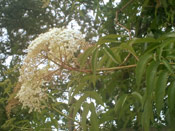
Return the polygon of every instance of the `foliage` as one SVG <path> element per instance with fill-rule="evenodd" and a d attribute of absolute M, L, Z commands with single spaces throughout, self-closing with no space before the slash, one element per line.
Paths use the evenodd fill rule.
<path fill-rule="evenodd" d="M 88 1 L 84 0 L 64 1 L 50 0 L 50 4 L 47 0 L 34 5 L 38 7 L 32 7 L 31 12 L 36 11 L 41 12 L 46 16 L 46 20 L 40 23 L 42 16 L 35 12 L 34 14 L 38 14 L 36 21 L 21 27 L 13 22 L 10 24 L 4 22 L 1 27 L 8 31 L 8 41 L 1 41 L 1 47 L 3 56 L 13 55 L 13 58 L 18 57 L 10 63 L 11 67 L 1 64 L 1 68 L 8 72 L 1 71 L 0 93 L 1 95 L 0 103 L 3 107 L 0 111 L 3 119 L 0 122 L 2 130 L 51 130 L 55 128 L 59 130 L 105 130 L 143 130 L 147 131 L 153 129 L 164 130 L 175 129 L 173 122 L 175 117 L 175 104 L 174 100 L 175 92 L 175 81 L 174 77 L 175 63 L 175 55 L 174 48 L 175 44 L 174 21 L 174 8 L 175 3 L 171 0 L 164 1 L 162 0 L 140 0 L 136 1 L 132 0 L 122 0 L 119 4 L 115 4 L 115 0 L 110 0 L 106 3 L 102 0 Z M 18 71 L 20 63 L 19 56 L 24 53 L 29 40 L 33 39 L 38 34 L 47 30 L 47 28 L 55 26 L 66 26 L 71 20 L 75 20 L 80 26 L 81 32 L 85 35 L 88 42 L 86 48 L 79 48 L 70 61 L 62 62 L 57 73 L 51 74 L 48 78 L 47 84 L 43 84 L 41 88 L 47 88 L 46 92 L 48 97 L 48 100 L 43 99 L 42 104 L 45 106 L 40 113 L 36 112 L 27 113 L 29 109 L 21 109 L 21 105 L 17 102 L 13 107 L 9 106 L 16 101 L 15 96 L 18 91 L 22 87 L 16 78 L 20 75 Z M 0 3 L 3 8 L 1 10 L 2 14 L 0 19 L 13 18 L 8 11 L 16 6 L 18 7 L 17 14 L 23 15 L 25 13 L 20 11 L 23 0 L 19 0 L 13 2 L 9 1 L 7 2 L 3 1 Z M 17 30 L 23 27 L 28 33 L 23 34 L 26 38 L 24 42 L 20 37 L 23 35 Z M 60 70 L 66 71 L 66 79 L 61 79 Z M 34 19 L 35 17 L 27 16 L 26 20 Z M 94 17 L 86 12 L 93 11 Z M 94 38 L 99 38 L 98 42 L 93 42 Z M 16 30 L 19 37 L 14 37 Z M 6 47 L 11 49 L 10 52 L 6 51 Z M 20 49 L 23 53 L 19 53 L 16 49 Z M 42 28 L 48 21 L 48 26 Z M 19 40 L 19 44 L 15 44 L 16 48 L 11 43 L 18 43 Z M 19 47 L 23 42 L 25 46 Z M 60 23 L 55 22 L 60 18 Z M 26 78 L 21 82 L 27 82 Z M 32 27 L 33 31 L 27 30 Z M 36 79 L 31 82 L 38 82 Z M 50 12 L 55 11 L 55 15 Z M 39 76 L 43 77 L 42 72 Z M 28 1 L 31 3 L 37 1 Z M 35 52 L 37 56 L 40 53 Z M 36 72 L 40 70 L 37 67 Z M 59 62 L 56 58 L 54 61 Z M 38 62 L 41 60 L 39 56 Z M 72 60 L 75 64 L 71 64 Z M 43 64 L 49 65 L 47 62 Z M 31 74 L 28 70 L 27 74 Z M 69 66 L 64 65 L 69 64 Z"/>

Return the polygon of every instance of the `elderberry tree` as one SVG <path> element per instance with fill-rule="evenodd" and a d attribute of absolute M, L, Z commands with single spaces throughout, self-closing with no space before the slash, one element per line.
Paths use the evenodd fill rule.
<path fill-rule="evenodd" d="M 7 106 L 7 111 L 10 116 L 18 103 L 34 117 L 30 119 L 30 125 L 25 126 L 35 130 L 54 128 L 60 130 L 123 130 L 152 130 L 157 129 L 163 130 L 174 129 L 174 119 L 175 107 L 174 98 L 175 94 L 174 73 L 174 35 L 174 13 L 173 8 L 175 4 L 172 0 L 162 1 L 157 0 L 153 1 L 149 0 L 145 1 L 124 0 L 117 4 L 113 0 L 106 2 L 101 0 L 99 1 L 74 1 L 71 7 L 78 15 L 70 12 L 80 26 L 81 33 L 76 31 L 64 28 L 54 28 L 34 39 L 28 47 L 27 53 L 20 71 L 20 76 Z M 50 4 L 57 1 L 45 1 L 44 8 L 52 7 Z M 87 17 L 86 11 L 91 11 L 96 17 Z M 100 39 L 96 42 L 92 42 L 92 36 Z M 86 42 L 82 36 L 85 35 Z M 95 30 L 95 34 L 91 33 Z M 40 123 L 37 119 L 41 119 Z"/>

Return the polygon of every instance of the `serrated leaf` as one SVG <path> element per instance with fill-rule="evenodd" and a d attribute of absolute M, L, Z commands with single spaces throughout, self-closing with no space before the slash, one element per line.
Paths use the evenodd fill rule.
<path fill-rule="evenodd" d="M 126 50 L 132 54 L 134 56 L 136 56 L 136 54 L 134 50 L 130 44 L 126 43 L 122 43 L 119 47 L 122 49 Z"/>
<path fill-rule="evenodd" d="M 152 51 L 159 47 L 160 47 L 160 43 L 155 43 L 150 45 L 149 45 L 145 52 L 145 54 L 151 53 Z"/>
<path fill-rule="evenodd" d="M 97 92 L 93 91 L 86 91 L 85 93 L 90 95 L 88 96 L 96 100 L 97 104 L 99 104 L 103 105 L 104 104 L 101 97 Z"/>
<path fill-rule="evenodd" d="M 121 35 L 111 34 L 100 38 L 97 43 L 99 45 L 110 42 L 117 42 L 118 41 L 117 38 L 120 37 L 121 37 Z"/>
<path fill-rule="evenodd" d="M 81 105 L 86 99 L 87 98 L 89 97 L 95 99 L 98 105 L 99 104 L 103 105 L 103 103 L 102 99 L 99 94 L 93 91 L 87 91 L 83 93 L 85 94 L 84 95 L 80 97 L 80 98 L 76 103 L 72 105 L 71 110 L 73 109 L 73 118 L 74 118 L 81 106 Z"/>
<path fill-rule="evenodd" d="M 155 87 L 155 82 L 157 71 L 158 65 L 159 67 L 159 62 L 153 61 L 152 61 L 148 67 L 146 73 L 146 95 L 145 99 L 147 99 L 149 97 L 150 98 L 152 94 L 152 92 Z"/>
<path fill-rule="evenodd" d="M 92 128 L 91 126 L 90 131 L 99 131 L 99 125 L 97 116 L 95 107 L 93 103 L 91 103 L 90 106 L 91 115 L 90 117 L 90 121 Z"/>
<path fill-rule="evenodd" d="M 168 55 L 172 55 L 173 51 L 174 53 L 174 49 L 175 43 L 173 42 L 171 43 L 167 46 L 165 50 L 166 52 L 166 58 Z"/>
<path fill-rule="evenodd" d="M 155 97 L 156 95 L 156 108 L 159 115 L 160 113 L 160 112 L 163 106 L 163 101 L 165 100 L 163 100 L 165 96 L 165 90 L 167 86 L 168 75 L 167 71 L 161 71 L 157 81 L 156 88 Z"/>
<path fill-rule="evenodd" d="M 133 44 L 142 43 L 153 43 L 157 42 L 157 40 L 151 37 L 146 37 L 148 38 L 135 38 L 131 41 Z"/>
<path fill-rule="evenodd" d="M 109 56 L 114 63 L 119 64 L 120 62 L 120 58 L 118 58 L 116 57 L 111 49 L 107 47 L 104 47 L 104 49 L 105 53 Z"/>
<path fill-rule="evenodd" d="M 98 66 L 98 68 L 100 68 L 104 66 L 104 64 L 107 64 L 105 63 L 109 60 L 108 59 L 107 55 L 103 55 L 99 61 Z"/>
<path fill-rule="evenodd" d="M 73 92 L 73 94 L 69 97 L 70 99 L 69 100 L 69 104 L 71 100 L 72 101 L 73 98 L 78 92 L 79 94 L 79 90 L 80 92 L 86 84 L 84 83 L 80 83 L 78 86 L 78 88 L 77 86 Z"/>
<path fill-rule="evenodd" d="M 96 72 L 97 64 L 97 59 L 98 53 L 98 49 L 97 49 L 93 52 L 92 57 L 92 62 L 91 60 L 92 64 L 92 68 L 94 74 Z"/>
<path fill-rule="evenodd" d="M 89 81 L 92 81 L 92 74 L 87 75 L 89 74 L 86 75 L 81 78 L 81 83 L 85 83 Z"/>
<path fill-rule="evenodd" d="M 116 113 L 120 113 L 119 112 L 123 107 L 125 103 L 128 96 L 125 94 L 124 94 L 119 98 L 120 99 L 116 101 L 116 103 L 115 108 L 114 108 Z"/>
<path fill-rule="evenodd" d="M 145 104 L 144 109 L 142 116 L 142 125 L 144 129 L 144 131 L 149 131 L 150 123 L 151 118 L 153 114 L 152 111 L 152 103 L 150 98 L 148 98 Z"/>
<path fill-rule="evenodd" d="M 91 60 L 92 65 L 93 79 L 92 78 L 93 82 L 94 87 L 95 86 L 96 78 L 96 74 L 97 64 L 98 50 L 97 48 L 93 53 L 92 56 L 92 62 Z"/>
<path fill-rule="evenodd" d="M 174 114 L 175 116 L 175 81 L 173 81 L 168 88 L 168 103 L 170 114 Z"/>
<path fill-rule="evenodd" d="M 157 49 L 157 52 L 159 60 L 161 61 L 163 49 L 162 47 L 161 47 Z"/>
<path fill-rule="evenodd" d="M 82 118 L 82 122 L 81 122 L 83 130 L 84 131 L 88 130 L 87 129 L 86 127 L 87 127 L 86 123 L 87 117 L 89 110 L 89 104 L 88 103 L 84 103 L 83 106 Z"/>
<path fill-rule="evenodd" d="M 169 71 L 169 72 L 173 73 L 173 71 L 171 67 L 171 66 L 167 60 L 163 58 L 162 61 L 162 62 Z"/>
<path fill-rule="evenodd" d="M 161 48 L 163 48 L 172 44 L 175 40 L 175 38 L 171 38 L 167 39 L 167 37 L 164 37 L 168 40 L 164 40 L 160 45 Z M 160 36 L 160 38 L 161 38 L 161 37 Z"/>
<path fill-rule="evenodd" d="M 89 47 L 87 50 L 86 49 L 84 53 L 79 56 L 78 60 L 80 63 L 81 68 L 83 65 L 84 67 L 84 65 L 88 58 L 96 48 L 95 46 L 91 46 L 93 47 Z"/>
<path fill-rule="evenodd" d="M 141 57 L 140 58 L 138 64 L 137 62 L 136 71 L 136 84 L 139 89 L 141 83 L 142 77 L 143 75 L 148 62 L 151 58 L 152 56 L 152 54 L 146 54 Z"/>
<path fill-rule="evenodd" d="M 143 104 L 143 100 L 141 94 L 138 92 L 134 91 L 134 93 L 133 91 L 131 95 L 135 98 L 142 104 Z"/>
<path fill-rule="evenodd" d="M 99 124 L 101 124 L 107 121 L 113 120 L 115 116 L 114 113 L 115 115 L 115 111 L 112 107 L 112 109 L 110 109 L 106 112 L 101 115 L 101 120 L 100 118 Z"/>
<path fill-rule="evenodd" d="M 73 117 L 74 119 L 76 115 L 81 106 L 81 105 L 89 95 L 87 92 L 87 94 L 85 93 L 84 95 L 80 97 L 80 98 L 76 103 L 72 105 L 70 110 L 73 110 Z"/>
<path fill-rule="evenodd" d="M 72 96 L 75 96 L 81 89 L 82 91 L 82 88 L 87 84 L 83 83 L 81 83 L 77 86 L 79 87 L 76 87 L 74 91 Z"/>

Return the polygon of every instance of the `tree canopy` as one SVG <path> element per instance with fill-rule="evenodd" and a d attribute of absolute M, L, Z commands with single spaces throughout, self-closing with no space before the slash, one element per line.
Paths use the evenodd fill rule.
<path fill-rule="evenodd" d="M 90 131 L 141 130 L 147 131 L 152 130 L 174 130 L 175 110 L 175 51 L 174 14 L 175 1 L 171 0 L 122 0 L 118 2 L 115 0 L 69 0 L 65 1 L 53 0 L 32 0 L 28 1 L 24 0 L 2 0 L 0 3 L 0 55 L 1 61 L 0 65 L 1 69 L 0 74 L 0 107 L 0 130 L 5 131 L 33 130 L 37 131 L 44 130 L 67 130 L 71 131 L 76 130 Z"/>

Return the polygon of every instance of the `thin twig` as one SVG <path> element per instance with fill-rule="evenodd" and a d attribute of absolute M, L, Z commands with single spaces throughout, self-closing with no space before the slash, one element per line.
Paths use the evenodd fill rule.
<path fill-rule="evenodd" d="M 133 1 L 135 0 L 131 0 L 125 4 L 122 8 L 116 11 L 116 19 L 115 17 L 116 21 L 116 24 L 120 26 L 126 30 L 128 31 L 129 35 L 129 39 L 131 39 L 131 31 L 126 27 L 118 22 L 118 15 L 121 11 L 122 13 L 122 9 L 123 10 Z"/>
<path fill-rule="evenodd" d="M 127 53 L 129 54 L 125 57 L 124 61 L 120 64 L 120 66 L 124 64 L 128 59 L 130 57 L 131 53 Z"/>
<path fill-rule="evenodd" d="M 85 69 L 81 69 L 73 67 L 70 67 L 72 66 L 65 64 L 67 63 L 62 62 L 61 64 L 57 63 L 56 61 L 52 59 L 47 56 L 48 57 L 45 56 L 47 59 L 51 61 L 55 64 L 61 67 L 70 71 L 75 71 L 87 73 L 91 73 L 93 71 Z"/>
<path fill-rule="evenodd" d="M 127 30 L 127 31 L 129 34 L 129 38 L 131 41 L 131 31 L 126 27 L 118 22 L 115 23 L 120 26 L 126 30 Z"/>

